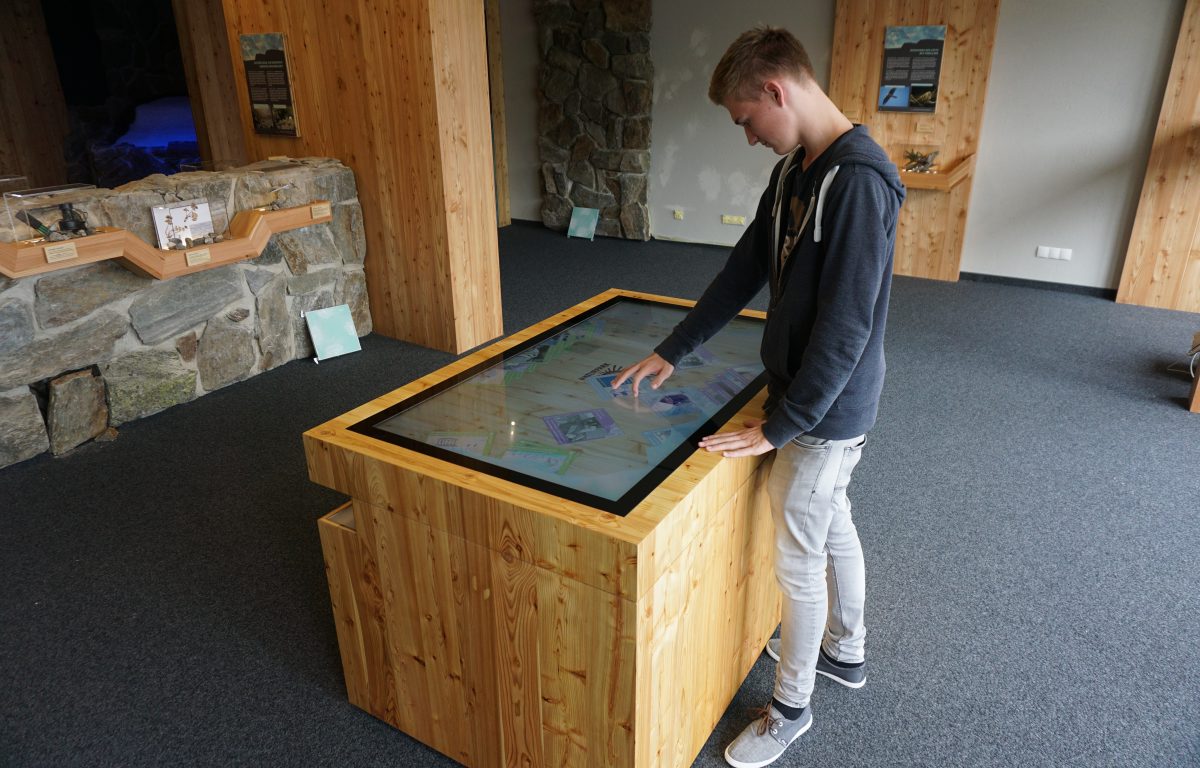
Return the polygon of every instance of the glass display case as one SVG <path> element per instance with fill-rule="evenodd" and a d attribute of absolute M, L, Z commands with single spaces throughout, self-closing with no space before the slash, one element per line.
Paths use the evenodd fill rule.
<path fill-rule="evenodd" d="M 3 193 L 4 211 L 3 227 L 0 231 L 5 235 L 4 240 L 10 242 L 41 239 L 52 241 L 84 236 L 92 233 L 88 220 L 87 204 L 91 201 L 95 186 L 83 184 L 70 184 L 57 186 L 8 191 Z"/>
<path fill-rule="evenodd" d="M 354 431 L 623 516 L 696 450 L 698 439 L 714 432 L 764 386 L 765 375 L 758 355 L 763 321 L 741 315 L 681 362 L 659 390 L 644 379 L 635 398 L 628 381 L 615 391 L 611 385 L 621 369 L 645 357 L 689 311 L 675 304 L 619 296 L 350 427 Z"/>

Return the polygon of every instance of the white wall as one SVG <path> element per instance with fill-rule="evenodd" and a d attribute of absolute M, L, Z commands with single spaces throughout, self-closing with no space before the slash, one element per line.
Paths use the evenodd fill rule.
<path fill-rule="evenodd" d="M 715 0 L 652 0 L 653 24 L 651 54 L 656 70 L 651 144 L 652 162 L 648 192 L 652 236 L 731 245 L 740 235 L 742 227 L 719 224 L 721 213 L 751 216 L 776 158 L 768 149 L 747 147 L 742 131 L 730 122 L 727 112 L 707 101 L 708 78 L 725 48 L 742 31 L 758 23 L 782 24 L 797 34 L 808 49 L 819 81 L 827 86 L 832 36 L 834 0 L 746 0 L 738 4 Z M 540 221 L 541 186 L 536 135 L 538 50 L 532 0 L 501 0 L 501 21 L 512 218 Z M 671 218 L 674 207 L 686 211 L 683 222 Z"/>
<path fill-rule="evenodd" d="M 962 263 L 963 271 L 1113 289 L 1118 284 L 1185 0 L 1002 0 Z M 827 87 L 835 0 L 653 0 L 652 54 L 656 70 L 648 199 L 653 237 L 723 244 L 735 243 L 742 227 L 719 224 L 722 213 L 750 216 L 776 158 L 768 149 L 749 147 L 724 110 L 707 102 L 708 77 L 726 46 L 742 31 L 759 22 L 788 26 L 808 48 L 820 84 Z M 501 0 L 513 218 L 541 220 L 536 133 L 536 32 L 531 0 Z M 1035 259 L 1037 245 L 1073 248 L 1071 262 Z M 682 222 L 671 217 L 675 208 L 685 211 Z"/>
<path fill-rule="evenodd" d="M 1113 289 L 1118 284 L 1178 32 L 1185 0 L 1002 0 L 962 260 L 962 271 Z M 1037 245 L 1073 248 L 1072 261 L 1056 261 L 1034 258 Z"/>
<path fill-rule="evenodd" d="M 710 75 L 727 47 L 741 32 L 761 22 L 786 27 L 805 45 L 822 88 L 828 85 L 834 9 L 834 0 L 697 0 L 653 0 L 653 30 L 650 50 L 655 67 L 655 92 L 652 119 L 651 165 L 648 195 L 652 237 L 721 244 L 734 244 L 745 228 L 720 223 L 721 214 L 743 215 L 749 222 L 778 156 L 765 147 L 748 147 L 743 130 L 732 123 L 727 111 L 707 100 Z M 684 220 L 673 219 L 674 209 L 683 210 Z"/>

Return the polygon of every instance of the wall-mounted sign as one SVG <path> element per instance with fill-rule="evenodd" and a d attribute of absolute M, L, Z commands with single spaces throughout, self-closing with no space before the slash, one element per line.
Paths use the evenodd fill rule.
<path fill-rule="evenodd" d="M 247 82 L 254 127 L 257 133 L 286 136 L 299 136 L 284 45 L 284 35 L 280 33 L 240 35 L 240 44 Z"/>
<path fill-rule="evenodd" d="M 908 26 L 904 27 L 887 27 L 885 31 L 884 52 L 878 107 L 879 111 L 934 112 L 936 107 L 940 67 L 945 39 L 946 26 Z"/>

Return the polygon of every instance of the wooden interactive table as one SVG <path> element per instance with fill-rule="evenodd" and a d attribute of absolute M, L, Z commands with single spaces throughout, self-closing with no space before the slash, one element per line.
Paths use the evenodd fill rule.
<path fill-rule="evenodd" d="M 778 624 L 779 602 L 773 572 L 773 529 L 765 498 L 766 458 L 728 459 L 695 449 L 695 439 L 761 413 L 763 395 L 758 350 L 762 313 L 746 312 L 694 354 L 658 392 L 646 385 L 639 398 L 606 389 L 614 369 L 642 358 L 683 315 L 690 302 L 613 289 L 305 433 L 303 437 L 311 479 L 352 499 L 318 523 L 350 702 L 467 766 L 690 766 Z"/>

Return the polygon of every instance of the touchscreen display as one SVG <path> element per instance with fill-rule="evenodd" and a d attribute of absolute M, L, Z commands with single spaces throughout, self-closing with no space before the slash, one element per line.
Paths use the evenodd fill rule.
<path fill-rule="evenodd" d="M 698 439 L 712 433 L 759 391 L 765 379 L 759 356 L 762 320 L 737 316 L 723 330 L 681 361 L 672 376 L 657 390 L 644 379 L 635 398 L 627 381 L 616 391 L 611 386 L 619 371 L 648 355 L 687 313 L 687 308 L 640 299 L 616 298 L 352 427 L 356 431 L 618 514 L 626 514 L 695 450 Z"/>

